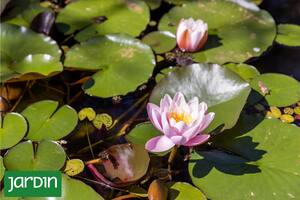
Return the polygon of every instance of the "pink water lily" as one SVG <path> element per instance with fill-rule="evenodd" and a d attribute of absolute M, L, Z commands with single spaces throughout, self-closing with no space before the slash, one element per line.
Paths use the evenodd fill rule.
<path fill-rule="evenodd" d="M 198 50 L 203 47 L 206 42 L 208 38 L 208 27 L 206 23 L 199 19 L 197 20 L 192 19 L 194 18 L 190 18 L 186 20 L 182 18 L 178 26 L 177 31 L 176 37 L 178 46 L 182 51 L 193 52 L 197 51 Z"/>
<path fill-rule="evenodd" d="M 169 95 L 165 95 L 161 101 L 159 106 L 148 102 L 147 109 L 148 115 L 152 124 L 164 135 L 155 137 L 151 139 L 147 142 L 145 146 L 148 151 L 153 152 L 162 152 L 166 151 L 170 149 L 176 145 L 191 146 L 195 146 L 201 144 L 205 142 L 209 139 L 210 135 L 202 133 L 213 120 L 215 114 L 211 112 L 207 114 L 207 104 L 204 102 L 199 103 L 198 97 L 195 97 L 188 102 L 187 103 L 182 93 L 179 92 L 175 94 L 173 100 Z"/>

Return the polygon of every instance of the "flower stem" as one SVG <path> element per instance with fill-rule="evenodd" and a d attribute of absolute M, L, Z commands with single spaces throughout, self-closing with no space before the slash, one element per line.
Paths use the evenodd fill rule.
<path fill-rule="evenodd" d="M 173 178 L 171 176 L 172 172 L 172 168 L 171 167 L 173 166 L 171 166 L 173 162 L 177 152 L 178 148 L 177 144 L 176 146 L 174 146 L 169 156 L 168 161 L 168 170 L 170 174 L 170 178 Z"/>

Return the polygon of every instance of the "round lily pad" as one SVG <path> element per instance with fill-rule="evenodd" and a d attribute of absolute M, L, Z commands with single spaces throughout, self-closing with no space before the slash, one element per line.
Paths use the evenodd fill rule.
<path fill-rule="evenodd" d="M 103 35 L 113 33 L 125 33 L 129 34 L 133 36 L 138 36 L 146 27 L 149 21 L 150 17 L 149 9 L 145 2 L 138 0 L 81 0 L 71 3 L 59 13 L 56 22 L 60 31 L 64 32 L 65 34 L 69 34 L 77 30 L 81 30 L 76 36 L 77 41 L 82 41 L 92 37 L 96 35 Z"/>
<path fill-rule="evenodd" d="M 280 24 L 276 27 L 278 28 L 278 33 L 276 39 L 276 43 L 277 41 L 280 45 L 281 44 L 289 46 L 300 46 L 300 27 L 299 25 L 291 24 Z"/>
<path fill-rule="evenodd" d="M 146 44 L 148 44 L 153 49 L 155 53 L 159 54 L 167 52 L 175 48 L 176 44 L 176 38 L 174 34 L 167 31 L 154 31 L 156 32 L 151 32 L 143 37 L 142 41 Z"/>
<path fill-rule="evenodd" d="M 17 113 L 8 113 L 2 118 L 0 114 L 0 150 L 9 148 L 13 146 L 23 139 L 22 138 L 25 136 L 27 129 L 27 123 L 23 116 Z"/>
<path fill-rule="evenodd" d="M 169 190 L 168 199 L 175 200 L 183 200 L 194 199 L 196 198 L 198 200 L 206 200 L 206 198 L 204 194 L 198 189 L 194 187 L 188 183 L 182 182 L 176 182 L 174 183 L 170 183 L 168 184 Z"/>
<path fill-rule="evenodd" d="M 26 141 L 19 144 L 10 149 L 4 156 L 4 163 L 5 167 L 9 170 L 58 170 L 63 167 L 64 163 L 65 163 L 66 155 L 63 148 L 57 143 L 52 141 L 45 140 L 37 144 L 35 144 L 30 141 Z"/>
<path fill-rule="evenodd" d="M 102 97 L 109 97 L 117 95 L 124 95 L 131 91 L 135 90 L 139 85 L 147 81 L 147 79 L 151 76 L 155 63 L 153 52 L 149 46 L 130 36 L 125 34 L 113 34 L 109 35 L 96 37 L 73 47 L 66 54 L 65 66 L 79 69 L 98 70 L 92 77 L 92 78 L 83 85 L 83 88 L 87 94 Z"/>
<path fill-rule="evenodd" d="M 260 75 L 260 73 L 254 66 L 242 63 L 237 64 L 235 63 L 230 63 L 225 65 L 227 68 L 231 70 L 237 74 L 243 79 L 248 82 L 249 82 L 254 78 Z"/>
<path fill-rule="evenodd" d="M 55 101 L 49 100 L 44 100 L 35 103 L 27 107 L 21 114 L 27 119 L 29 126 L 29 130 L 26 138 L 35 141 L 40 141 L 44 139 L 58 140 L 67 135 L 74 129 L 77 124 L 78 118 L 77 113 L 74 109 L 67 105 L 62 106 L 58 110 L 59 103 Z"/>
<path fill-rule="evenodd" d="M 138 125 L 133 129 L 126 135 L 126 139 L 132 143 L 136 144 L 145 145 L 147 141 L 156 136 L 161 135 L 161 133 L 150 123 L 143 123 Z"/>
<path fill-rule="evenodd" d="M 252 11 L 242 7 L 235 3 L 229 1 L 219 0 L 199 0 L 199 1 L 187 3 L 182 6 L 177 6 L 173 8 L 166 14 L 162 18 L 159 24 L 159 30 L 164 31 L 168 31 L 175 33 L 180 19 L 192 17 L 195 19 L 201 19 L 208 24 L 209 34 L 207 43 L 201 51 L 192 54 L 193 59 L 198 62 L 207 62 L 223 64 L 229 62 L 234 62 L 239 63 L 262 54 L 270 46 L 271 46 L 276 35 L 276 27 L 273 19 L 269 13 L 263 10 L 256 11 Z"/>
<path fill-rule="evenodd" d="M 3 158 L 4 157 L 0 156 L 0 183 L 4 175 L 5 168 L 3 162 Z"/>
<path fill-rule="evenodd" d="M 300 100 L 300 84 L 298 81 L 291 77 L 286 75 L 280 74 L 271 73 L 267 73 L 259 76 L 252 80 L 251 85 L 252 88 L 258 92 L 263 96 L 265 96 L 265 98 L 270 106 L 276 106 L 280 107 L 292 105 L 293 104 Z M 268 90 L 269 92 L 270 93 L 265 95 L 261 90 L 259 86 L 259 83 L 263 83 Z"/>
<path fill-rule="evenodd" d="M 65 173 L 70 176 L 74 176 L 82 172 L 83 171 L 85 166 L 83 161 L 79 159 L 71 159 L 66 162 L 66 166 L 64 170 Z"/>
<path fill-rule="evenodd" d="M 215 64 L 195 64 L 186 66 L 176 69 L 168 74 L 165 78 L 161 79 L 160 81 L 153 90 L 150 99 L 150 101 L 158 105 L 162 97 L 167 94 L 174 96 L 176 92 L 182 92 L 188 101 L 194 97 L 198 97 L 200 102 L 204 101 L 208 104 L 209 112 L 215 112 L 215 118 L 207 131 L 210 131 L 219 126 L 224 124 L 226 129 L 234 126 L 245 103 L 250 91 L 249 84 L 243 80 L 235 73 L 225 67 Z"/>
<path fill-rule="evenodd" d="M 50 9 L 41 6 L 39 0 L 14 0 L 16 1 L 11 1 L 9 5 L 9 12 L 3 17 L 2 21 L 5 21 L 6 23 L 13 24 L 21 26 L 30 27 L 30 25 L 33 19 L 40 13 Z"/>
<path fill-rule="evenodd" d="M 0 33 L 1 47 L 1 70 L 0 77 L 1 83 L 11 79 L 20 77 L 25 74 L 31 74 L 31 76 L 27 79 L 35 79 L 48 76 L 56 72 L 59 72 L 63 70 L 62 64 L 60 62 L 61 51 L 59 49 L 55 41 L 48 37 L 34 32 L 27 28 L 9 24 L 1 23 L 0 27 L 1 35 Z M 33 75 L 30 73 L 35 73 L 35 76 Z"/>
<path fill-rule="evenodd" d="M 275 119 L 266 119 L 254 127 L 253 120 L 257 120 L 257 116 L 246 117 L 241 120 L 237 127 L 221 135 L 211 144 L 219 150 L 203 151 L 199 151 L 192 154 L 189 164 L 189 170 L 193 183 L 204 191 L 208 199 L 221 200 L 260 199 L 298 199 L 300 195 L 299 184 L 300 186 L 300 176 L 299 157 L 300 153 L 299 144 L 300 140 L 298 127 L 292 125 L 283 123 Z"/>

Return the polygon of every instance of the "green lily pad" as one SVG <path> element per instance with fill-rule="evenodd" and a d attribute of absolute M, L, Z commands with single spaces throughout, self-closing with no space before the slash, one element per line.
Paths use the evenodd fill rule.
<path fill-rule="evenodd" d="M 62 174 L 62 196 L 60 197 L 51 197 L 51 200 L 72 200 L 79 199 L 84 196 L 84 199 L 95 200 L 105 200 L 100 195 L 89 186 L 84 183 L 81 181 L 74 179 L 71 178 L 66 175 Z M 4 200 L 49 200 L 49 197 L 36 197 L 32 198 L 28 197 L 20 198 L 22 197 L 10 198 L 6 198 L 4 197 L 4 193 L 2 190 L 0 193 L 0 198 Z"/>
<path fill-rule="evenodd" d="M 243 63 L 235 64 L 237 63 L 230 63 L 225 65 L 227 68 L 231 70 L 237 74 L 243 79 L 248 82 L 249 82 L 254 78 L 260 75 L 260 73 L 254 66 L 245 64 Z"/>
<path fill-rule="evenodd" d="M 187 183 L 183 182 L 177 182 L 173 183 L 169 183 L 168 185 L 169 189 L 168 199 L 173 200 L 183 200 L 194 199 L 196 198 L 198 200 L 206 200 L 206 198 L 204 194 L 198 189 Z"/>
<path fill-rule="evenodd" d="M 255 127 L 253 120 L 257 120 L 257 116 L 252 116 L 252 118 L 246 117 L 241 120 L 235 128 L 219 136 L 212 144 L 219 150 L 205 151 L 199 151 L 192 154 L 189 166 L 189 170 L 193 183 L 197 186 L 201 188 L 209 199 L 220 200 L 260 199 L 272 199 L 276 200 L 287 199 L 298 199 L 300 195 L 299 184 L 300 186 L 300 168 L 299 157 L 300 153 L 299 144 L 300 140 L 298 127 L 292 125 L 283 123 L 275 119 L 265 119 Z"/>
<path fill-rule="evenodd" d="M 174 34 L 166 31 L 154 31 L 144 36 L 142 40 L 145 44 L 149 45 L 153 49 L 155 53 L 159 54 L 167 52 L 175 48 L 176 44 L 176 38 Z"/>
<path fill-rule="evenodd" d="M 53 141 L 45 140 L 37 144 L 33 144 L 31 141 L 26 141 L 19 144 L 10 149 L 4 156 L 4 163 L 5 167 L 9 170 L 58 170 L 62 168 L 64 164 L 66 159 L 66 155 L 63 148 L 57 143 Z"/>
<path fill-rule="evenodd" d="M 145 145 L 148 140 L 162 134 L 150 123 L 143 123 L 138 125 L 133 129 L 126 135 L 126 139 L 132 143 L 136 144 Z"/>
<path fill-rule="evenodd" d="M 298 81 L 291 77 L 286 75 L 281 74 L 269 73 L 268 73 L 260 75 L 251 81 L 251 86 L 254 90 L 258 92 L 263 96 L 265 96 L 265 98 L 270 106 L 277 106 L 279 107 L 288 106 L 293 104 L 300 100 L 300 84 Z M 259 82 L 262 82 L 268 89 L 270 94 L 264 95 L 259 86 Z"/>
<path fill-rule="evenodd" d="M 94 38 L 73 47 L 66 54 L 65 66 L 79 69 L 100 70 L 93 75 L 91 80 L 86 82 L 83 86 L 83 88 L 87 94 L 102 97 L 109 97 L 117 95 L 124 95 L 129 92 L 134 90 L 141 84 L 147 81 L 147 79 L 151 76 L 155 63 L 153 52 L 149 46 L 128 35 L 122 34 L 113 34 Z"/>
<path fill-rule="evenodd" d="M 252 7 L 248 5 L 250 4 L 248 3 L 253 3 L 257 5 L 261 4 L 263 0 L 226 0 L 229 1 L 240 4 L 240 5 L 244 5 L 244 7 Z M 195 2 L 198 0 L 164 0 L 165 2 L 176 5 L 180 5 L 191 2 Z"/>
<path fill-rule="evenodd" d="M 27 129 L 27 123 L 23 116 L 17 113 L 8 113 L 4 116 L 4 120 L 0 115 L 0 150 L 5 149 L 7 149 L 13 146 L 23 139 L 22 138 L 25 136 Z"/>
<path fill-rule="evenodd" d="M 125 33 L 129 34 L 133 36 L 138 36 L 146 27 L 149 21 L 150 17 L 149 9 L 145 2 L 137 0 L 109 0 L 111 1 L 103 0 L 81 0 L 71 3 L 59 13 L 56 22 L 60 31 L 64 32 L 65 34 L 69 34 L 77 30 L 83 29 L 76 36 L 77 41 L 83 41 L 96 35 L 103 35 L 113 33 Z M 108 19 L 103 22 L 97 23 L 97 20 L 104 16 Z"/>
<path fill-rule="evenodd" d="M 250 91 L 249 84 L 241 79 L 240 77 L 230 70 L 217 64 L 192 64 L 194 65 L 184 66 L 171 72 L 156 85 L 151 94 L 150 101 L 156 104 L 159 104 L 161 98 L 166 94 L 174 96 L 176 92 L 182 92 L 188 101 L 194 97 L 198 97 L 200 102 L 203 101 L 207 103 L 210 112 L 215 112 L 215 118 L 208 129 L 210 131 L 224 123 L 226 129 L 233 127 L 237 121 L 248 96 Z"/>
<path fill-rule="evenodd" d="M 77 113 L 74 109 L 67 105 L 62 106 L 58 110 L 59 103 L 55 101 L 49 100 L 43 100 L 45 101 L 40 101 L 33 104 L 27 107 L 21 114 L 27 119 L 29 126 L 29 130 L 26 138 L 35 141 L 40 141 L 44 139 L 58 140 L 67 135 L 74 129 L 77 124 L 78 118 Z"/>
<path fill-rule="evenodd" d="M 222 63 L 232 62 L 241 63 L 253 57 L 259 56 L 271 46 L 276 35 L 276 27 L 273 19 L 269 13 L 263 10 L 256 11 L 252 11 L 242 7 L 232 2 L 221 0 L 198 0 L 200 1 L 187 3 L 182 6 L 177 6 L 173 8 L 166 14 L 162 18 L 159 24 L 159 31 L 168 31 L 175 33 L 178 24 L 181 18 L 187 18 L 192 17 L 195 19 L 202 19 L 208 24 L 209 32 L 208 40 L 203 50 L 192 54 L 193 59 L 198 62 L 206 62 L 224 64 Z"/>
<path fill-rule="evenodd" d="M 162 2 L 162 0 L 144 0 L 148 5 L 149 6 L 151 10 L 155 10 L 155 9 L 159 8 Z"/>
<path fill-rule="evenodd" d="M 40 34 L 38 34 L 24 27 L 2 23 L 1 24 L 1 38 L 0 36 L 1 44 L 1 66 L 0 79 L 2 83 L 10 79 L 33 73 L 40 75 L 38 76 L 31 76 L 30 79 L 34 79 L 48 76 L 56 72 L 59 72 L 63 70 L 62 64 L 60 62 L 61 51 L 59 49 L 55 41 L 50 38 Z"/>
<path fill-rule="evenodd" d="M 300 27 L 299 25 L 291 24 L 280 24 L 276 27 L 278 28 L 278 33 L 276 39 L 276 43 L 277 41 L 280 45 L 281 44 L 289 46 L 300 46 Z"/>
<path fill-rule="evenodd" d="M 0 183 L 4 175 L 5 169 L 3 162 L 3 158 L 4 157 L 0 156 Z"/>
<path fill-rule="evenodd" d="M 48 10 L 51 10 L 49 9 L 41 6 L 39 0 L 14 0 L 9 4 L 10 10 L 7 15 L 4 16 L 2 20 L 3 21 L 10 24 L 16 24 L 14 25 L 24 26 L 29 28 L 32 21 L 38 14 Z"/>

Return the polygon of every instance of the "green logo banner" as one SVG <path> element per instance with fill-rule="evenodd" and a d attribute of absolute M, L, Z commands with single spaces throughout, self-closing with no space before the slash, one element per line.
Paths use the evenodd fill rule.
<path fill-rule="evenodd" d="M 62 176 L 60 171 L 6 171 L 4 178 L 4 193 L 5 197 L 61 197 L 62 180 Z"/>

